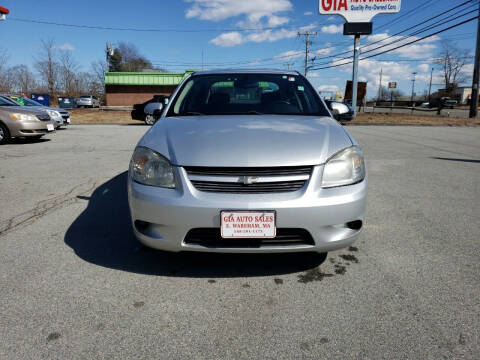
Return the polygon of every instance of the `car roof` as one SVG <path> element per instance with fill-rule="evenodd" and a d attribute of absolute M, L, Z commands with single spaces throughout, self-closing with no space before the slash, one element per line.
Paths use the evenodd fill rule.
<path fill-rule="evenodd" d="M 221 69 L 201 71 L 194 72 L 193 75 L 205 75 L 226 74 L 270 74 L 293 75 L 300 75 L 298 71 L 277 69 L 238 69 L 232 68 L 234 69 Z"/>

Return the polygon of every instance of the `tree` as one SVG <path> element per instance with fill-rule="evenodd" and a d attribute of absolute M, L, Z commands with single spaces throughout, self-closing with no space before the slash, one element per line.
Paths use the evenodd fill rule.
<path fill-rule="evenodd" d="M 10 92 L 12 89 L 13 85 L 13 81 L 12 74 L 10 70 L 7 66 L 6 64 L 7 64 L 9 58 L 8 54 L 5 49 L 0 49 L 0 92 Z"/>
<path fill-rule="evenodd" d="M 30 94 L 33 90 L 33 89 L 37 87 L 37 83 L 34 75 L 26 65 L 22 64 L 10 68 L 10 70 L 14 86 L 16 91 L 21 92 L 25 94 Z"/>
<path fill-rule="evenodd" d="M 117 47 L 114 51 L 113 55 L 109 57 L 110 71 L 115 72 L 139 72 L 145 69 L 152 69 L 153 67 L 150 61 L 140 54 L 138 50 L 134 44 L 130 43 L 120 42 Z"/>
<path fill-rule="evenodd" d="M 76 80 L 77 74 L 79 70 L 79 66 L 72 56 L 70 51 L 66 50 L 61 53 L 59 57 L 59 79 L 61 83 L 64 95 L 71 97 L 79 95 L 78 90 L 76 87 Z"/>
<path fill-rule="evenodd" d="M 41 43 L 42 48 L 40 53 L 36 59 L 35 67 L 46 86 L 49 94 L 52 99 L 56 98 L 56 94 L 58 83 L 58 70 L 59 66 L 56 55 L 55 50 L 55 44 L 53 39 L 49 39 L 47 40 L 42 40 Z"/>
<path fill-rule="evenodd" d="M 441 67 L 445 84 L 445 88 L 448 94 L 453 92 L 458 85 L 466 80 L 466 76 L 462 72 L 462 70 L 466 64 L 468 58 L 470 54 L 470 50 L 461 49 L 455 45 L 450 41 L 444 40 L 442 43 L 442 47 L 438 55 L 438 59 L 434 61 Z"/>

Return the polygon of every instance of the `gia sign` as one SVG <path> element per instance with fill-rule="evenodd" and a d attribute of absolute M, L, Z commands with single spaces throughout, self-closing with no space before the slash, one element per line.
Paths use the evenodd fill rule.
<path fill-rule="evenodd" d="M 401 8 L 401 0 L 319 0 L 319 12 L 323 15 L 340 15 L 348 22 L 370 22 L 375 15 L 385 13 L 398 13 Z"/>

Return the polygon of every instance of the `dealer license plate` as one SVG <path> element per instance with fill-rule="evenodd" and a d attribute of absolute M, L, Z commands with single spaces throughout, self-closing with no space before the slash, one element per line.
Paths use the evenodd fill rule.
<path fill-rule="evenodd" d="M 54 131 L 54 125 L 52 124 L 47 124 L 47 131 Z"/>
<path fill-rule="evenodd" d="M 276 234 L 276 215 L 275 211 L 222 211 L 220 215 L 221 221 L 221 234 L 222 238 L 275 238 Z"/>

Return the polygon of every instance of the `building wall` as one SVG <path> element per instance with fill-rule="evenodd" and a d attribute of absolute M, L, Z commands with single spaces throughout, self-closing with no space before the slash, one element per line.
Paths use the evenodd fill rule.
<path fill-rule="evenodd" d="M 472 92 L 472 88 L 470 87 L 465 87 L 461 88 L 458 88 L 456 92 L 459 97 L 460 97 L 459 102 L 463 104 L 466 104 L 468 101 L 468 97 L 471 96 Z"/>
<path fill-rule="evenodd" d="M 141 85 L 143 86 L 135 85 L 106 85 L 105 93 L 106 105 L 109 106 L 132 106 L 137 103 L 142 103 L 150 99 L 155 95 L 163 95 L 170 96 L 176 88 L 176 86 L 151 86 Z"/>

